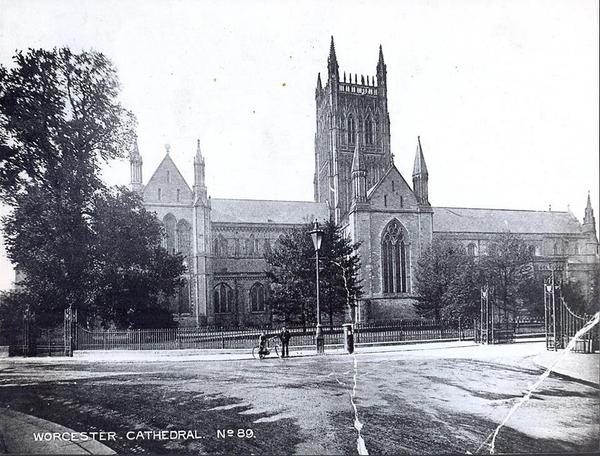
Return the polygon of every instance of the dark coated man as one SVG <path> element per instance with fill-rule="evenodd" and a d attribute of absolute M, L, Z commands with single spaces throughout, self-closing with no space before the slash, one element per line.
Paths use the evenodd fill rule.
<path fill-rule="evenodd" d="M 285 357 L 289 357 L 289 341 L 291 337 L 290 333 L 284 325 L 279 334 L 279 339 L 280 337 L 282 348 L 282 358 Z"/>

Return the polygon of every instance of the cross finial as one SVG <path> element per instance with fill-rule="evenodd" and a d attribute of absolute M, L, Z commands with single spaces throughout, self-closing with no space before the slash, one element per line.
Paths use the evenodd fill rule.
<path fill-rule="evenodd" d="M 170 144 L 165 144 L 165 148 L 166 154 L 169 154 L 170 152 L 171 147 Z"/>

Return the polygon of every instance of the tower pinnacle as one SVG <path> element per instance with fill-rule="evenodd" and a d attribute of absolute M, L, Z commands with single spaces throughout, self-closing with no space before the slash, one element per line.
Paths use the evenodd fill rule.
<path fill-rule="evenodd" d="M 130 154 L 130 187 L 132 191 L 139 192 L 142 190 L 142 167 L 143 163 L 141 155 L 139 151 L 138 143 L 136 137 L 134 144 L 133 149 Z"/>
<path fill-rule="evenodd" d="M 420 136 L 418 136 L 418 140 L 413 170 L 413 191 L 420 205 L 429 205 L 428 196 L 428 172 L 424 157 L 420 140 Z"/>
<path fill-rule="evenodd" d="M 194 191 L 195 199 L 197 202 L 199 201 L 206 205 L 207 202 L 207 189 L 205 181 L 205 162 L 201 152 L 200 141 L 198 138 L 196 153 L 194 159 Z"/>
<path fill-rule="evenodd" d="M 385 63 L 381 43 L 379 49 L 379 53 L 377 67 L 376 66 L 377 84 L 380 86 L 386 86 L 387 74 L 387 68 Z"/>
<path fill-rule="evenodd" d="M 418 141 L 413 170 L 413 176 L 423 175 L 428 177 L 428 172 L 423 153 L 422 148 L 420 141 L 420 136 L 418 136 Z"/>
<path fill-rule="evenodd" d="M 336 55 L 335 49 L 334 40 L 333 36 L 331 36 L 330 50 L 328 60 L 328 70 L 330 79 L 334 77 L 337 83 L 338 77 L 339 68 Z"/>
<path fill-rule="evenodd" d="M 200 139 L 197 139 L 197 148 L 196 153 L 194 159 L 194 163 L 204 163 L 204 159 L 201 152 Z"/>
<path fill-rule="evenodd" d="M 590 192 L 588 190 L 587 200 L 583 222 L 583 227 L 585 232 L 591 232 L 595 233 L 596 231 L 595 219 L 591 202 Z"/>
<path fill-rule="evenodd" d="M 352 199 L 353 203 L 363 203 L 367 201 L 366 170 L 363 155 L 360 150 L 358 138 L 357 137 L 351 169 L 352 189 Z"/>

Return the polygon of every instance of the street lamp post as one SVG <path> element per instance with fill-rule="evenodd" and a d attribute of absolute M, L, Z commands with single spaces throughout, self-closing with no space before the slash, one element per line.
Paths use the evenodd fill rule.
<path fill-rule="evenodd" d="M 178 310 L 178 322 L 180 326 L 181 324 L 181 303 L 182 299 L 183 285 L 180 285 L 179 289 Z M 187 260 L 184 257 L 182 264 L 186 270 L 187 273 L 188 265 Z"/>
<path fill-rule="evenodd" d="M 317 353 L 324 354 L 324 341 L 322 332 L 320 308 L 319 276 L 319 249 L 320 251 L 323 235 L 323 231 L 319 229 L 318 221 L 316 219 L 314 223 L 314 229 L 310 233 L 314 246 L 316 257 L 316 299 L 317 315 L 316 338 L 316 345 Z"/>

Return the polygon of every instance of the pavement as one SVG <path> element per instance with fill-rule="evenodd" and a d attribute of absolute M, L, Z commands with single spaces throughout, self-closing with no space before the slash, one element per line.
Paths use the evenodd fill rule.
<path fill-rule="evenodd" d="M 471 341 L 454 341 L 448 342 L 430 341 L 430 343 L 406 344 L 358 345 L 355 352 L 360 356 L 384 357 L 394 353 L 405 352 L 407 357 L 418 356 L 431 356 L 443 358 L 513 358 L 519 355 L 528 359 L 541 368 L 550 368 L 557 375 L 581 382 L 600 389 L 600 354 L 585 354 L 560 351 L 546 351 L 545 344 L 539 341 L 501 345 L 480 346 Z M 13 454 L 116 454 L 103 441 L 110 445 L 110 436 L 102 435 L 89 436 L 49 421 L 9 409 L 3 408 L 0 413 L 0 453 Z M 1 363 L 40 363 L 127 362 L 143 361 L 148 362 L 204 362 L 234 360 L 253 360 L 252 354 L 247 349 L 231 350 L 192 350 L 132 351 L 122 350 L 100 351 L 78 351 L 73 358 L 57 357 L 3 359 Z M 291 347 L 290 352 L 291 358 L 317 356 L 315 347 Z M 348 356 L 342 346 L 327 346 L 325 356 Z M 38 435 L 38 440 L 24 437 Z"/>
<path fill-rule="evenodd" d="M 3 408 L 0 414 L 0 453 L 11 454 L 85 454 L 106 455 L 117 454 L 111 449 L 92 437 L 108 439 L 108 435 L 91 436 L 78 432 L 55 423 L 10 409 Z"/>
<path fill-rule="evenodd" d="M 562 350 L 555 351 L 544 351 L 533 357 L 532 360 L 535 364 L 546 369 L 551 368 L 552 372 L 560 376 L 587 383 L 591 386 L 599 387 L 600 383 L 600 353 L 589 354 L 569 352 Z"/>

